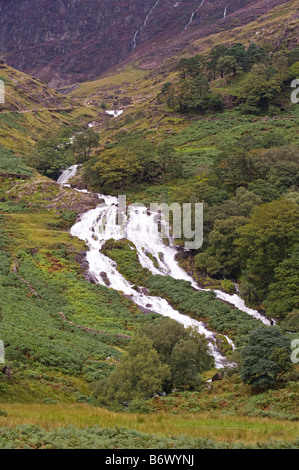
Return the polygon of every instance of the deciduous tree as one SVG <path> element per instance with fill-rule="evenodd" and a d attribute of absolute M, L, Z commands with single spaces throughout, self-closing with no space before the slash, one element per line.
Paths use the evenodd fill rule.
<path fill-rule="evenodd" d="M 248 345 L 243 348 L 242 353 L 243 362 L 241 376 L 244 383 L 249 385 L 255 389 L 266 389 L 275 386 L 279 378 L 292 368 L 290 340 L 276 327 L 262 327 L 250 332 Z"/>

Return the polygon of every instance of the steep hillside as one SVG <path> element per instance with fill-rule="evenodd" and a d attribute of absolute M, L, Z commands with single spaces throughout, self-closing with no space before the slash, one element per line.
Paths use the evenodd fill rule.
<path fill-rule="evenodd" d="M 7 111 L 27 112 L 34 109 L 57 108 L 58 109 L 66 108 L 70 106 L 65 97 L 53 90 L 52 90 L 39 80 L 24 73 L 20 72 L 9 66 L 3 61 L 1 61 L 0 66 L 0 78 L 5 84 L 5 103 L 0 104 L 0 110 L 2 113 Z"/>
<path fill-rule="evenodd" d="M 99 119 L 99 111 L 95 108 L 78 105 L 74 102 L 53 90 L 39 80 L 26 74 L 16 70 L 1 61 L 0 66 L 0 79 L 5 83 L 5 103 L 0 104 L 0 145 L 19 154 L 24 155 L 34 144 L 39 134 L 54 131 L 55 132 L 64 127 L 71 129 L 77 126 L 87 126 L 87 124 L 95 119 Z"/>
<path fill-rule="evenodd" d="M 82 83 L 71 91 L 71 98 L 82 103 L 89 102 L 99 106 L 103 102 L 109 107 L 125 109 L 127 115 L 141 110 L 155 116 L 161 121 L 161 113 L 157 108 L 156 96 L 160 91 L 163 83 L 167 82 L 172 77 L 175 66 L 181 57 L 187 57 L 197 54 L 206 54 L 214 47 L 238 42 L 247 46 L 253 42 L 263 47 L 267 50 L 275 50 L 283 45 L 291 49 L 297 45 L 299 33 L 299 14 L 296 0 L 292 0 L 274 7 L 275 2 L 271 2 L 272 8 L 266 11 L 261 8 L 258 16 L 248 15 L 246 28 L 242 27 L 240 21 L 240 13 L 226 17 L 228 29 L 204 28 L 198 32 L 191 23 L 183 35 L 184 39 L 178 48 L 178 42 L 165 42 L 152 49 L 147 47 L 140 47 L 121 64 L 108 70 L 105 74 L 95 80 Z M 252 10 L 252 5 L 242 11 L 248 13 Z M 153 119 L 149 126 L 154 127 Z M 66 87 L 65 92 L 70 91 Z"/>
<path fill-rule="evenodd" d="M 54 2 L 47 0 L 25 0 L 21 2 L 14 0 L 0 0 L 0 53 L 10 64 L 18 69 L 35 75 L 54 87 L 71 84 L 75 82 L 93 79 L 112 66 L 116 65 L 132 54 L 138 56 L 162 50 L 162 56 L 168 56 L 183 48 L 192 34 L 196 38 L 240 25 L 244 25 L 280 4 L 289 3 L 285 0 L 202 0 L 101 0 L 81 1 L 67 0 L 58 0 Z M 148 67 L 151 63 L 155 58 L 147 62 Z"/>

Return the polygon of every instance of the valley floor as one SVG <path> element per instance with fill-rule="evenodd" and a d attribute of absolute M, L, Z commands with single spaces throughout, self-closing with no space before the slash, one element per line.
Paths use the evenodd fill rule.
<path fill-rule="evenodd" d="M 80 447 L 85 437 L 89 434 L 89 443 L 87 447 L 110 448 L 127 448 L 127 442 L 122 442 L 124 434 L 131 437 L 136 432 L 131 448 L 201 448 L 204 439 L 213 440 L 204 444 L 205 448 L 214 447 L 235 447 L 258 446 L 271 448 L 280 447 L 298 447 L 298 435 L 299 427 L 297 422 L 287 422 L 265 418 L 256 418 L 221 415 L 215 412 L 206 412 L 183 415 L 169 415 L 162 413 L 156 413 L 148 415 L 142 414 L 112 412 L 105 409 L 84 404 L 61 404 L 49 405 L 27 404 L 1 404 L 1 409 L 6 412 L 8 416 L 0 416 L 0 442 L 2 449 L 9 442 L 9 446 L 28 447 L 44 447 L 43 441 L 49 444 L 49 436 L 64 434 L 63 445 L 56 442 L 55 446 Z M 100 447 L 99 436 L 104 439 L 104 447 Z M 76 431 L 80 437 L 76 445 Z M 144 441 L 140 447 L 138 440 Z M 104 437 L 108 438 L 107 434 L 111 433 L 108 441 Z M 27 426 L 37 426 L 39 428 L 31 428 Z"/>

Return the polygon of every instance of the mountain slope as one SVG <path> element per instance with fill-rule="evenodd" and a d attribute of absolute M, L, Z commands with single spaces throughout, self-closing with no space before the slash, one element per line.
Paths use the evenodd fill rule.
<path fill-rule="evenodd" d="M 109 108 L 124 109 L 124 113 L 122 117 L 111 123 L 108 130 L 108 138 L 110 142 L 114 127 L 117 133 L 118 126 L 125 126 L 126 130 L 130 129 L 149 130 L 159 136 L 158 138 L 164 138 L 162 128 L 167 135 L 172 133 L 174 124 L 165 114 L 165 110 L 159 106 L 156 98 L 161 91 L 163 84 L 175 79 L 175 69 L 180 58 L 193 56 L 198 53 L 204 56 L 208 54 L 213 47 L 235 43 L 240 43 L 246 46 L 253 43 L 263 47 L 267 50 L 277 50 L 283 45 L 287 45 L 291 50 L 296 43 L 298 36 L 299 16 L 296 12 L 297 8 L 297 1 L 292 0 L 284 4 L 279 5 L 267 11 L 248 23 L 245 28 L 231 24 L 230 29 L 218 32 L 213 28 L 207 36 L 199 37 L 190 30 L 190 36 L 185 42 L 181 49 L 164 44 L 158 49 L 154 50 L 139 48 L 119 65 L 110 69 L 95 80 L 82 83 L 73 90 L 69 97 L 81 103 L 89 102 L 98 107 L 104 102 Z M 176 131 L 186 128 L 188 117 L 175 120 Z M 236 91 L 225 87 L 220 91 L 229 100 L 230 95 Z M 216 84 L 215 90 L 219 91 L 220 84 Z M 143 113 L 143 117 L 136 119 L 139 113 Z M 105 127 L 100 125 L 104 133 Z M 268 41 L 272 40 L 272 46 Z"/>
<path fill-rule="evenodd" d="M 0 63 L 0 79 L 5 83 L 5 103 L 0 104 L 0 146 L 13 151 L 20 155 L 26 154 L 32 147 L 40 134 L 51 132 L 57 132 L 64 127 L 85 126 L 96 118 L 98 118 L 99 113 L 97 109 L 82 105 L 78 106 L 68 98 L 50 88 L 39 80 L 24 73 L 18 71 L 4 63 Z"/>
<path fill-rule="evenodd" d="M 18 71 L 4 63 L 0 63 L 0 79 L 4 81 L 5 85 L 5 103 L 0 105 L 0 111 L 20 111 L 24 112 L 35 109 L 46 108 L 65 108 L 69 105 L 65 97 L 53 90 L 52 90 L 39 80 L 24 73 Z"/>
<path fill-rule="evenodd" d="M 98 76 L 104 71 L 125 59 L 133 53 L 133 57 L 164 50 L 162 56 L 169 56 L 185 47 L 190 38 L 194 39 L 250 22 L 279 4 L 290 3 L 285 0 L 111 0 L 58 0 L 54 2 L 47 0 L 24 0 L 20 2 L 16 0 L 0 0 L 0 53 L 10 64 L 18 69 L 35 75 L 54 87 L 92 79 Z"/>

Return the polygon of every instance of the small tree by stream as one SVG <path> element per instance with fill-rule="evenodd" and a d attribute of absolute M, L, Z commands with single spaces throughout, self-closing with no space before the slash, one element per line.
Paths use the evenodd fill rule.
<path fill-rule="evenodd" d="M 201 383 L 200 373 L 213 367 L 214 359 L 210 354 L 207 339 L 194 330 L 189 329 L 169 318 L 162 318 L 142 328 L 131 341 L 126 352 L 117 366 L 109 377 L 97 383 L 94 390 L 96 395 L 106 404 L 111 403 L 121 403 L 137 399 L 145 399 L 164 392 L 169 393 L 174 388 L 185 390 L 196 389 Z"/>
<path fill-rule="evenodd" d="M 87 161 L 90 157 L 93 149 L 98 147 L 100 138 L 99 134 L 92 128 L 89 128 L 84 131 L 76 134 L 74 139 L 73 146 L 73 151 L 75 156 L 78 163 L 83 163 Z"/>

